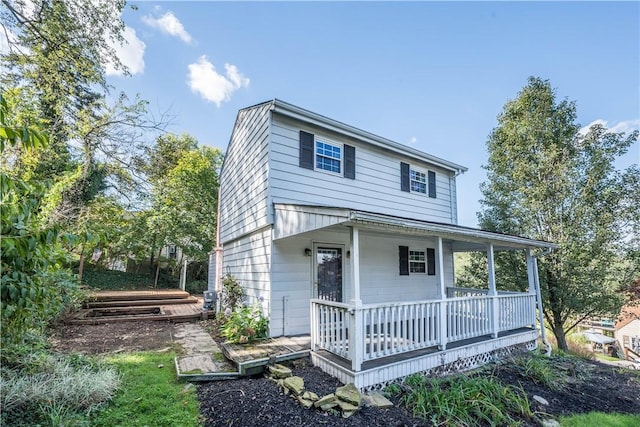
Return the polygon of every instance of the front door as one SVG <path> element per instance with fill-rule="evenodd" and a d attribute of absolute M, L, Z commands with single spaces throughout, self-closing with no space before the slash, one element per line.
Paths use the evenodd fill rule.
<path fill-rule="evenodd" d="M 315 247 L 315 268 L 316 272 L 315 291 L 315 298 L 338 302 L 343 302 L 343 287 L 342 270 L 343 272 L 342 255 L 342 247 L 320 246 Z"/>

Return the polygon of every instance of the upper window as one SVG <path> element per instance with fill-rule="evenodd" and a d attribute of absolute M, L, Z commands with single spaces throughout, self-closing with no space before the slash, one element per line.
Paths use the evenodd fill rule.
<path fill-rule="evenodd" d="M 410 184 L 412 192 L 417 192 L 426 194 L 427 182 L 425 173 L 412 169 L 410 171 Z"/>
<path fill-rule="evenodd" d="M 316 169 L 326 170 L 330 172 L 339 173 L 341 172 L 342 151 L 342 147 L 318 140 L 316 140 L 315 147 L 315 161 Z"/>
<path fill-rule="evenodd" d="M 409 250 L 409 269 L 410 273 L 426 273 L 426 262 L 425 251 Z"/>

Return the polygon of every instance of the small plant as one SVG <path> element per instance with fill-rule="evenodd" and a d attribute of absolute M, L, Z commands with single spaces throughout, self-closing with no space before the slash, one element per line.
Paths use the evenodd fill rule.
<path fill-rule="evenodd" d="M 232 312 L 240 305 L 242 300 L 246 297 L 245 291 L 242 287 L 237 279 L 232 274 L 226 274 L 222 280 L 222 290 L 220 298 L 221 298 L 220 306 L 223 314 L 228 315 L 228 313 Z"/>
<path fill-rule="evenodd" d="M 246 343 L 254 341 L 257 339 L 266 338 L 268 334 L 268 319 L 263 315 L 261 305 L 257 303 L 252 305 L 243 304 L 227 315 L 226 320 L 221 329 L 221 335 L 231 343 Z"/>
<path fill-rule="evenodd" d="M 401 392 L 401 388 L 399 384 L 395 383 L 386 386 L 383 390 L 383 394 L 387 397 L 389 397 L 397 395 Z"/>
<path fill-rule="evenodd" d="M 429 421 L 433 425 L 460 425 L 469 426 L 492 425 L 517 425 L 514 416 L 530 419 L 533 415 L 526 395 L 522 389 L 502 385 L 493 378 L 460 376 L 452 378 L 431 380 L 408 390 L 399 400 L 411 411 L 414 417 Z"/>
<path fill-rule="evenodd" d="M 406 377 L 405 382 L 405 384 L 413 388 L 423 386 L 425 383 L 426 378 L 422 375 L 417 373 L 416 374 L 412 374 Z"/>
<path fill-rule="evenodd" d="M 519 369 L 520 375 L 533 381 L 534 383 L 542 385 L 550 389 L 556 389 L 561 388 L 564 378 L 557 370 L 553 369 L 549 359 L 543 356 L 537 355 L 539 356 L 521 357 L 514 359 L 514 363 Z"/>

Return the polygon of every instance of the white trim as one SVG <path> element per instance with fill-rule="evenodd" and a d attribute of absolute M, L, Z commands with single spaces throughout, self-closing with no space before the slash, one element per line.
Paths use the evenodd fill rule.
<path fill-rule="evenodd" d="M 420 161 L 429 163 L 457 174 L 465 172 L 469 169 L 465 167 L 457 164 L 423 152 L 351 126 L 277 99 L 273 99 L 271 109 L 273 112 L 335 132 L 360 140 L 374 146 L 388 150 Z"/>

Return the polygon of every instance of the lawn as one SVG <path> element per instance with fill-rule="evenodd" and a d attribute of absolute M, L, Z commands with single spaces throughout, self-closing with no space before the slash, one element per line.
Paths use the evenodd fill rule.
<path fill-rule="evenodd" d="M 156 352 L 137 352 L 110 356 L 104 360 L 110 365 L 113 365 L 120 372 L 122 381 L 120 391 L 107 407 L 93 414 L 91 418 L 91 425 L 98 427 L 131 426 L 155 426 L 194 427 L 200 425 L 199 416 L 199 405 L 195 392 L 195 385 L 177 382 L 174 366 L 175 352 L 160 353 Z"/>

